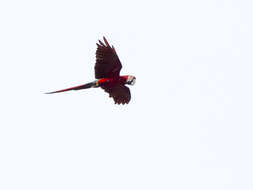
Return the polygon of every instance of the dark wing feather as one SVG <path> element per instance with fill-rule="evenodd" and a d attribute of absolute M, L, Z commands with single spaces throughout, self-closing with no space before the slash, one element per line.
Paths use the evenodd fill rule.
<path fill-rule="evenodd" d="M 103 78 L 109 78 L 118 77 L 121 69 L 122 67 L 121 63 L 113 46 L 111 48 L 105 37 L 104 38 L 104 44 L 103 42 L 99 40 L 99 43 L 97 43 L 96 57 L 95 72 L 95 77 L 96 79 Z"/>
<path fill-rule="evenodd" d="M 102 85 L 104 86 L 100 86 L 108 93 L 109 93 L 109 96 L 113 98 L 116 105 L 117 104 L 126 104 L 124 103 L 128 104 L 131 98 L 131 96 L 129 88 L 123 85 Z"/>

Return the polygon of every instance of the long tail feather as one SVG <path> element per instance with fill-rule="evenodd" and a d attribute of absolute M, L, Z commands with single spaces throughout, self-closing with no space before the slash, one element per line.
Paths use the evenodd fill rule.
<path fill-rule="evenodd" d="M 92 83 L 89 83 L 82 85 L 77 86 L 65 89 L 55 91 L 51 92 L 44 93 L 46 94 L 50 94 L 63 92 L 73 90 L 78 90 L 90 88 L 94 86 L 94 82 L 90 82 Z"/>

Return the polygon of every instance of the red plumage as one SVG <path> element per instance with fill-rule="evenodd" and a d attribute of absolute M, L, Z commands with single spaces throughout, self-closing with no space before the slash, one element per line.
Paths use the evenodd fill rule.
<path fill-rule="evenodd" d="M 124 85 L 126 84 L 133 85 L 136 79 L 134 76 L 128 75 L 124 76 L 120 76 L 120 71 L 122 66 L 115 49 L 113 46 L 111 47 L 105 37 L 103 37 L 104 43 L 99 40 L 99 43 L 97 43 L 96 58 L 95 68 L 95 78 L 98 80 L 82 85 L 52 92 L 46 93 L 49 94 L 63 92 L 73 90 L 79 90 L 88 88 L 92 88 L 101 87 L 106 92 L 110 94 L 108 95 L 114 99 L 115 104 L 126 104 L 130 102 L 131 96 L 129 88 Z"/>

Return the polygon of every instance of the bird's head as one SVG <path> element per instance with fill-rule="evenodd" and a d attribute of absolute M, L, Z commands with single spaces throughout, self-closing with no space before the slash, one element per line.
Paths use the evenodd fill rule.
<path fill-rule="evenodd" d="M 133 85 L 134 85 L 136 81 L 136 77 L 129 75 L 128 75 L 126 80 L 126 84 Z"/>

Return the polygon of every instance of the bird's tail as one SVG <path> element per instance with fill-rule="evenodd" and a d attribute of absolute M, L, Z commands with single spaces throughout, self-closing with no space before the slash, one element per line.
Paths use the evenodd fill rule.
<path fill-rule="evenodd" d="M 69 88 L 55 91 L 51 92 L 44 93 L 46 94 L 50 94 L 63 92 L 73 90 L 78 90 L 90 88 L 95 87 L 97 87 L 97 84 L 96 81 L 92 82 L 85 84 Z"/>

